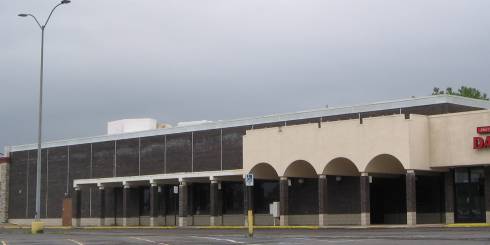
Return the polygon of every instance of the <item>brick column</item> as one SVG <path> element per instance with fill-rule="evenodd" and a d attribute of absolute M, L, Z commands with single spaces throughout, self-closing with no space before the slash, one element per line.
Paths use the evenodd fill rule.
<path fill-rule="evenodd" d="M 406 177 L 406 199 L 407 221 L 407 225 L 415 225 L 416 223 L 416 180 L 415 171 L 413 170 L 407 170 Z"/>
<path fill-rule="evenodd" d="M 446 224 L 453 224 L 454 222 L 454 184 L 453 171 L 451 170 L 444 174 L 445 180 L 444 179 L 445 197 L 445 220 Z"/>
<path fill-rule="evenodd" d="M 129 220 L 127 220 L 131 217 L 129 217 L 130 199 L 130 191 L 131 193 L 130 185 L 128 184 L 124 184 L 123 189 L 123 226 L 128 226 L 129 224 Z"/>
<path fill-rule="evenodd" d="M 287 177 L 280 177 L 279 188 L 280 186 L 280 225 L 283 226 L 287 226 L 288 224 L 288 203 L 289 199 L 288 194 L 289 190 L 288 189 L 289 186 Z"/>
<path fill-rule="evenodd" d="M 72 201 L 73 209 L 73 219 L 72 223 L 74 226 L 75 227 L 80 227 L 81 223 L 81 193 L 80 186 L 79 188 L 78 186 L 74 188 L 74 193 Z"/>
<path fill-rule="evenodd" d="M 484 185 L 485 197 L 486 215 L 486 223 L 490 223 L 490 166 L 486 166 L 484 169 L 485 169 L 485 187 Z"/>
<path fill-rule="evenodd" d="M 151 183 L 150 190 L 149 188 L 150 194 L 150 226 L 156 226 L 158 222 L 157 223 L 158 213 L 159 202 L 158 191 L 158 187 L 156 183 Z"/>
<path fill-rule="evenodd" d="M 179 226 L 183 227 L 188 225 L 187 219 L 188 213 L 188 187 L 186 182 L 185 181 L 181 181 L 179 185 L 179 211 L 178 226 Z"/>
<path fill-rule="evenodd" d="M 370 186 L 368 173 L 361 173 L 360 180 L 360 196 L 361 220 L 361 225 L 365 226 L 370 225 L 370 189 L 369 184 Z"/>
<path fill-rule="evenodd" d="M 105 190 L 103 185 L 99 185 L 98 187 L 99 203 L 99 211 L 100 215 L 99 222 L 99 226 L 104 226 L 105 224 Z"/>
<path fill-rule="evenodd" d="M 9 158 L 5 157 L 0 157 L 0 223 L 4 223 L 7 222 L 8 217 L 9 187 Z"/>
<path fill-rule="evenodd" d="M 318 191 L 319 211 L 319 226 L 324 226 L 325 224 L 326 209 L 327 203 L 327 182 L 326 175 L 319 175 L 318 184 Z"/>

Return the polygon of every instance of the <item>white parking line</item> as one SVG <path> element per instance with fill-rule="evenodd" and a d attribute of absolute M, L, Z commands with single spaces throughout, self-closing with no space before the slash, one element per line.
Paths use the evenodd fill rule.
<path fill-rule="evenodd" d="M 84 244 L 78 241 L 71 239 L 67 239 L 67 240 L 72 242 L 78 245 L 84 245 Z"/>
<path fill-rule="evenodd" d="M 158 243 L 160 245 L 167 245 L 169 244 L 163 243 L 159 243 L 155 241 L 144 238 L 138 237 L 130 237 L 130 238 L 138 240 L 143 241 L 150 243 Z"/>
<path fill-rule="evenodd" d="M 147 242 L 152 243 L 156 243 L 156 241 L 151 240 L 143 238 L 137 237 L 130 237 L 130 238 L 138 240 Z"/>
<path fill-rule="evenodd" d="M 243 244 L 244 242 L 237 241 L 230 239 L 226 239 L 211 237 L 204 237 L 196 236 L 192 236 L 190 237 L 197 238 L 201 238 L 213 240 L 220 241 L 224 241 L 237 244 Z"/>
<path fill-rule="evenodd" d="M 1 243 L 2 245 L 6 245 L 8 244 L 4 241 L 1 241 Z"/>
<path fill-rule="evenodd" d="M 295 238 L 293 239 L 302 240 L 307 240 L 320 242 L 327 243 L 348 243 L 361 242 L 365 240 L 361 239 L 351 239 L 341 240 L 323 239 L 317 239 L 313 237 L 314 238 Z"/>

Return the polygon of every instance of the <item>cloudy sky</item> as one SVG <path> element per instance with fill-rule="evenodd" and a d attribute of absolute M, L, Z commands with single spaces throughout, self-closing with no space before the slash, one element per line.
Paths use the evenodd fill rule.
<path fill-rule="evenodd" d="M 57 8 L 46 30 L 45 63 L 45 140 L 51 140 L 105 134 L 107 121 L 125 118 L 149 117 L 174 124 L 180 121 L 229 119 L 330 106 L 346 105 L 430 94 L 433 87 L 469 85 L 490 93 L 490 0 L 451 1 L 405 0 L 265 0 L 73 0 L 71 4 Z M 16 17 L 21 12 L 32 13 L 43 21 L 58 0 L 1 0 L 0 6 L 0 146 L 36 142 L 40 31 L 32 19 Z"/>

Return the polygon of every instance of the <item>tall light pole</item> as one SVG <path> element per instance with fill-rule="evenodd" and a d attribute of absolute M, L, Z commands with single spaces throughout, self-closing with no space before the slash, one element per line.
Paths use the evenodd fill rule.
<path fill-rule="evenodd" d="M 38 233 L 43 231 L 43 224 L 40 219 L 40 210 L 41 182 L 41 152 L 42 130 L 42 114 L 43 92 L 43 80 L 44 40 L 44 32 L 47 25 L 51 16 L 56 8 L 61 5 L 70 3 L 72 1 L 64 0 L 54 6 L 44 24 L 42 26 L 34 15 L 22 13 L 17 15 L 20 17 L 26 17 L 30 16 L 34 19 L 41 30 L 41 51 L 40 74 L 39 101 L 38 116 L 38 130 L 37 153 L 37 164 L 36 187 L 36 193 L 35 222 L 32 223 L 32 233 Z"/>

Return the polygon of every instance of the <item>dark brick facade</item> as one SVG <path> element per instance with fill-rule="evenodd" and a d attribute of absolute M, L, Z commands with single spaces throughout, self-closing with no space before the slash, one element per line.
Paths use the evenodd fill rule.
<path fill-rule="evenodd" d="M 192 133 L 184 133 L 180 134 L 172 135 L 167 135 L 166 146 L 166 173 L 185 172 L 191 172 L 193 167 L 192 164 L 193 157 L 192 154 Z"/>
<path fill-rule="evenodd" d="M 145 137 L 141 138 L 140 165 L 140 174 L 145 175 L 163 173 L 165 172 L 165 140 L 166 136 L 153 136 L 149 137 Z"/>
<path fill-rule="evenodd" d="M 116 172 L 116 176 L 132 176 L 139 175 L 139 162 L 140 158 L 139 153 L 139 138 L 135 139 L 118 140 L 116 144 Z"/>
<path fill-rule="evenodd" d="M 61 217 L 62 203 L 63 199 L 69 188 L 68 185 L 68 152 L 67 147 L 58 147 L 49 149 L 48 156 L 49 159 L 47 169 L 48 180 L 47 183 L 47 217 Z"/>
<path fill-rule="evenodd" d="M 8 214 L 9 218 L 25 218 L 26 216 L 27 187 L 28 176 L 26 176 L 27 172 L 27 168 L 28 160 L 29 156 L 27 151 L 20 152 L 13 152 L 10 157 L 12 164 L 10 165 L 10 169 L 9 188 L 10 192 L 9 205 L 9 210 Z"/>
<path fill-rule="evenodd" d="M 196 132 L 194 134 L 194 139 L 193 141 L 194 145 L 193 149 L 194 159 L 194 164 L 193 171 L 204 171 L 221 170 L 221 130 L 217 129 L 218 130 L 211 130 Z"/>
<path fill-rule="evenodd" d="M 96 178 L 109 177 L 113 177 L 115 172 L 115 167 L 114 169 L 115 161 L 115 154 L 116 142 L 112 141 L 108 141 L 106 142 L 92 143 L 92 177 Z"/>

